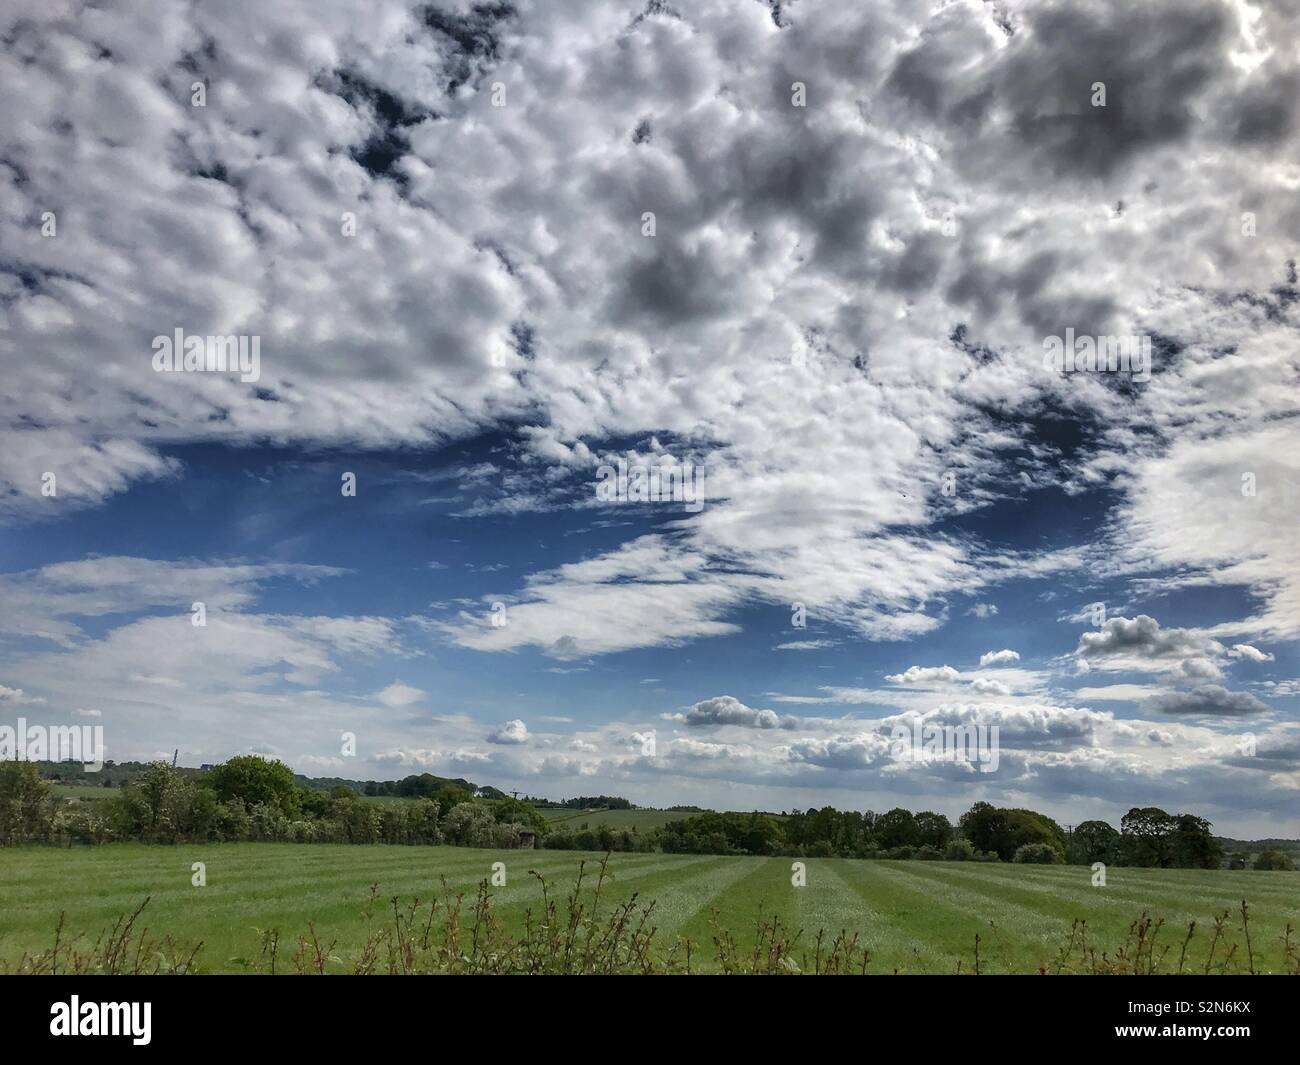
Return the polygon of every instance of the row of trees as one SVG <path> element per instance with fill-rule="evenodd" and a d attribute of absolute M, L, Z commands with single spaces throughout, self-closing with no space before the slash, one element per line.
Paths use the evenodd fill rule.
<path fill-rule="evenodd" d="M 1106 822 L 1094 820 L 1083 822 L 1074 829 L 1070 837 L 1069 860 L 1081 864 L 1102 863 L 1157 868 L 1218 868 L 1222 864 L 1223 849 L 1211 833 L 1211 822 L 1191 814 L 1169 814 L 1157 807 L 1132 808 L 1122 819 L 1119 832 Z"/>
<path fill-rule="evenodd" d="M 1032 810 L 975 803 L 954 826 L 944 814 L 896 808 L 880 814 L 823 807 L 785 814 L 698 812 L 645 835 L 603 827 L 553 831 L 532 803 L 463 781 L 422 774 L 387 784 L 383 793 L 412 802 L 368 803 L 354 788 L 340 784 L 327 791 L 300 785 L 288 766 L 256 756 L 239 756 L 198 775 L 160 762 L 141 767 L 104 799 L 90 803 L 59 803 L 34 763 L 0 762 L 0 845 L 138 840 L 147 842 L 266 841 L 425 844 L 447 843 L 481 847 L 515 847 L 529 831 L 547 848 L 589 850 L 660 850 L 670 853 L 734 854 L 866 858 L 928 859 L 1124 865 L 1160 868 L 1219 868 L 1223 850 L 1205 818 L 1148 807 L 1128 810 L 1117 829 L 1102 820 L 1085 821 L 1068 834 L 1051 818 Z M 1270 851 L 1257 857 L 1256 868 L 1285 869 L 1292 865 L 1284 853 Z M 570 801 L 622 807 L 626 800 L 599 795 Z"/>
<path fill-rule="evenodd" d="M 479 789 L 471 782 L 462 778 L 444 778 L 425 773 L 408 776 L 397 781 L 366 781 L 360 788 L 362 794 L 371 797 L 425 798 L 437 800 L 444 811 L 461 802 L 469 801 L 482 791 L 484 797 L 489 797 L 486 793 L 496 789 Z M 492 797 L 505 797 L 497 792 Z"/>
<path fill-rule="evenodd" d="M 199 778 L 158 761 L 100 800 L 89 803 L 60 803 L 32 762 L 0 762 L 0 845 L 98 843 L 122 840 L 162 843 L 257 841 L 350 843 L 449 844 L 482 847 L 517 847 L 523 834 L 544 823 L 536 811 L 519 802 L 489 804 L 469 799 L 443 806 L 446 795 L 392 803 L 369 803 L 350 787 L 338 786 L 328 792 L 298 786 L 287 766 L 252 756 L 235 757 Z"/>
<path fill-rule="evenodd" d="M 1168 814 L 1157 808 L 1134 808 L 1125 815 L 1118 831 L 1104 821 L 1086 821 L 1068 835 L 1052 817 L 1023 808 L 1000 808 L 978 801 L 953 825 L 945 815 L 931 811 L 911 812 L 900 807 L 883 813 L 843 811 L 830 807 L 794 812 L 779 819 L 770 815 L 710 812 L 668 823 L 658 832 L 661 849 L 677 853 L 780 855 L 823 857 L 971 860 L 1040 863 L 1110 864 L 1160 867 L 1218 868 L 1223 855 L 1207 820 L 1188 814 Z"/>
<path fill-rule="evenodd" d="M 817 810 L 797 811 L 779 818 L 768 814 L 708 812 L 666 824 L 658 832 L 659 847 L 669 853 L 780 855 L 799 857 L 906 858 L 957 860 L 996 860 L 998 854 L 978 850 L 969 839 L 960 837 L 947 817 L 927 810 L 915 814 L 899 807 L 884 813 L 846 811 L 825 807 Z"/>

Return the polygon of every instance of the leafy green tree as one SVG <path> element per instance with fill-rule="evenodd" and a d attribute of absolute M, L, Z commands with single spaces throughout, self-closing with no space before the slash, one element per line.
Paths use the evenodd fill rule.
<path fill-rule="evenodd" d="M 1029 843 L 1045 843 L 1052 847 L 1063 861 L 1066 849 L 1064 833 L 1055 821 L 1034 811 L 1016 808 L 1001 809 L 984 802 L 977 802 L 959 821 L 961 834 L 972 842 L 977 850 L 995 852 L 1001 861 L 1011 861 L 1018 848 Z"/>
<path fill-rule="evenodd" d="M 1255 870 L 1278 871 L 1295 871 L 1295 864 L 1289 857 L 1280 851 L 1271 850 L 1260 853 L 1256 858 L 1253 866 Z"/>
<path fill-rule="evenodd" d="M 308 818 L 321 818 L 329 815 L 331 797 L 338 797 L 335 793 L 341 791 L 338 787 L 327 793 L 316 788 L 300 787 L 297 790 L 295 804 L 301 815 Z M 351 791 L 351 789 L 343 788 L 342 790 Z"/>
<path fill-rule="evenodd" d="M 1124 859 L 1127 864 L 1144 867 L 1169 868 L 1175 864 L 1173 832 L 1175 825 L 1174 820 L 1167 812 L 1155 807 L 1131 808 L 1121 820 L 1122 848 Z"/>
<path fill-rule="evenodd" d="M 54 810 L 54 803 L 50 786 L 42 777 L 36 765 L 25 761 L 0 761 L 0 845 L 19 845 L 45 839 L 50 831 Z"/>
<path fill-rule="evenodd" d="M 518 823 L 540 836 L 545 834 L 548 826 L 546 820 L 529 801 L 507 797 L 493 804 L 492 811 L 497 823 Z"/>
<path fill-rule="evenodd" d="M 1171 836 L 1174 863 L 1177 868 L 1189 868 L 1215 869 L 1221 867 L 1223 855 L 1222 845 L 1212 835 L 1210 821 L 1190 814 L 1180 814 L 1175 818 Z"/>
<path fill-rule="evenodd" d="M 921 830 L 914 815 L 906 809 L 896 808 L 881 815 L 876 824 L 874 835 L 879 846 L 886 850 L 902 847 L 915 847 L 921 843 Z"/>
<path fill-rule="evenodd" d="M 1069 840 L 1070 850 L 1068 857 L 1072 863 L 1090 865 L 1096 862 L 1115 863 L 1119 857 L 1120 833 L 1108 823 L 1100 820 L 1090 820 L 1081 823 L 1073 831 Z"/>
<path fill-rule="evenodd" d="M 114 833 L 121 838 L 157 842 L 173 843 L 188 839 L 206 839 L 215 813 L 215 803 L 198 797 L 199 790 L 191 779 L 165 761 L 160 760 L 149 764 L 105 802 Z"/>
<path fill-rule="evenodd" d="M 291 769 L 277 760 L 270 760 L 254 755 L 235 756 L 215 767 L 204 777 L 204 782 L 222 802 L 237 798 L 249 805 L 262 804 L 277 807 L 290 816 L 297 813 L 296 801 L 298 789 Z"/>
<path fill-rule="evenodd" d="M 945 815 L 929 811 L 921 811 L 914 816 L 921 844 L 941 850 L 945 848 L 952 839 L 954 834 L 953 826 Z"/>
<path fill-rule="evenodd" d="M 446 818 L 454 807 L 473 800 L 472 792 L 453 783 L 445 783 L 429 796 L 438 803 L 442 817 Z"/>

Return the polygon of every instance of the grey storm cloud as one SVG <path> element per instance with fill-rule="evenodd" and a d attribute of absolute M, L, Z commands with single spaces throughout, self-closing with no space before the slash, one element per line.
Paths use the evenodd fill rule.
<path fill-rule="evenodd" d="M 1099 631 L 1082 633 L 1076 652 L 1079 658 L 1087 660 L 1100 660 L 1113 657 L 1127 657 L 1139 659 L 1180 659 L 1199 656 L 1215 650 L 1215 642 L 1190 630 L 1179 628 L 1163 629 L 1155 618 L 1144 614 L 1133 618 L 1112 618 L 1107 620 Z"/>
<path fill-rule="evenodd" d="M 798 718 L 779 715 L 770 710 L 752 708 L 731 696 L 718 696 L 695 703 L 685 714 L 684 721 L 688 726 L 695 727 L 730 725 L 760 729 L 796 729 L 800 723 Z"/>
<path fill-rule="evenodd" d="M 1230 691 L 1218 685 L 1203 685 L 1185 692 L 1181 691 L 1162 693 L 1146 700 L 1142 707 L 1148 711 L 1179 716 L 1242 716 L 1269 712 L 1270 706 L 1255 696 L 1245 691 Z"/>

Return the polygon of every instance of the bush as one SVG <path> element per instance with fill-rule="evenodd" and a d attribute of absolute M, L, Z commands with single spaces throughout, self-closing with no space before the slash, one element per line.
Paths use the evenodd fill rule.
<path fill-rule="evenodd" d="M 422 799 L 415 802 L 409 813 L 408 820 L 409 841 L 415 844 L 432 845 L 443 843 L 443 835 L 440 826 L 440 807 L 437 801 L 429 799 Z"/>
<path fill-rule="evenodd" d="M 473 802 L 462 802 L 453 807 L 447 815 L 444 824 L 444 834 L 448 842 L 462 846 L 477 847 L 493 847 L 498 839 L 498 826 L 491 810 L 485 805 Z"/>
<path fill-rule="evenodd" d="M 1026 843 L 1017 848 L 1011 860 L 1016 863 L 1037 864 L 1055 864 L 1061 861 L 1060 855 L 1054 847 L 1045 843 Z"/>
<path fill-rule="evenodd" d="M 17 845 L 45 840 L 49 836 L 54 808 L 49 785 L 42 779 L 36 766 L 30 762 L 6 761 L 0 764 L 0 845 Z"/>
<path fill-rule="evenodd" d="M 246 808 L 241 800 L 236 799 L 218 804 L 214 812 L 211 827 L 211 838 L 216 842 L 232 842 L 248 840 L 250 823 Z"/>
<path fill-rule="evenodd" d="M 287 839 L 289 832 L 289 822 L 282 810 L 276 804 L 256 803 L 249 808 L 249 839 L 260 842 L 275 842 Z"/>
<path fill-rule="evenodd" d="M 1293 861 L 1280 851 L 1265 851 L 1258 855 L 1253 865 L 1254 870 L 1277 871 L 1294 871 L 1295 865 Z"/>
<path fill-rule="evenodd" d="M 948 861 L 969 861 L 976 860 L 976 852 L 972 843 L 964 838 L 957 838 L 949 842 L 944 852 L 944 859 Z"/>
<path fill-rule="evenodd" d="M 64 805 L 56 811 L 52 824 L 52 839 L 59 844 L 69 846 L 74 843 L 93 844 L 100 844 L 111 841 L 113 837 L 112 829 L 106 820 L 96 813 L 92 804 L 73 802 Z"/>

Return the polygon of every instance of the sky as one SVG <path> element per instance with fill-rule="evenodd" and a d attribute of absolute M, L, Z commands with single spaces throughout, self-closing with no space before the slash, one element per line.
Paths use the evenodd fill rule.
<path fill-rule="evenodd" d="M 0 723 L 99 724 L 110 759 L 178 757 L 187 766 L 258 752 L 309 775 L 384 780 L 424 771 L 552 798 L 609 793 L 657 806 L 966 810 L 975 800 L 1039 809 L 1068 824 L 1148 805 L 1205 816 L 1228 836 L 1300 836 L 1300 153 L 1300 9 L 1296 2 L 1020 2 L 403 3 L 130 1 L 112 6 L 10 0 L 0 23 L 0 366 Z M 997 766 L 899 756 L 890 738 L 916 725 L 997 727 Z M 176 334 L 242 338 L 257 361 L 225 369 L 163 358 Z M 1131 365 L 1052 362 L 1079 339 L 1134 338 Z M 617 489 L 620 464 L 689 489 L 660 499 Z"/>

